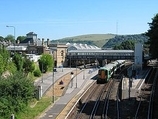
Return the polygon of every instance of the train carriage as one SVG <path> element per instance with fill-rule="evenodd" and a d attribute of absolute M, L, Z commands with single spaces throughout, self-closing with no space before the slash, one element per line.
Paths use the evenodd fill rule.
<path fill-rule="evenodd" d="M 100 67 L 99 71 L 98 69 L 98 76 L 97 83 L 104 83 L 108 82 L 108 81 L 112 76 L 116 70 L 123 66 L 125 62 L 125 60 L 117 60 L 108 64 L 103 67 Z"/>

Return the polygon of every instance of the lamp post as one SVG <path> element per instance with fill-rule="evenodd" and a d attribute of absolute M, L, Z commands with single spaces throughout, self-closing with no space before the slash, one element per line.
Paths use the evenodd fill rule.
<path fill-rule="evenodd" d="M 83 72 L 83 79 L 85 79 L 85 61 L 84 59 L 84 63 Z"/>
<path fill-rule="evenodd" d="M 70 70 L 71 68 L 71 53 L 70 55 Z"/>
<path fill-rule="evenodd" d="M 76 62 L 76 89 L 77 87 L 77 60 Z"/>
<path fill-rule="evenodd" d="M 62 73 L 63 71 L 63 60 L 61 61 L 62 67 Z"/>
<path fill-rule="evenodd" d="M 5 27 L 12 27 L 14 30 L 14 43 L 13 41 L 14 47 L 14 54 L 15 52 L 15 39 L 16 41 L 15 33 L 15 29 L 16 31 L 15 26 L 8 26 L 8 25 Z"/>
<path fill-rule="evenodd" d="M 64 60 L 63 62 L 64 56 L 64 51 L 62 49 L 61 53 L 62 59 L 61 63 L 62 65 L 62 73 L 63 71 L 63 66 Z"/>
<path fill-rule="evenodd" d="M 71 72 L 71 89 L 73 86 L 73 80 L 74 74 L 75 73 Z"/>
<path fill-rule="evenodd" d="M 55 92 L 54 88 L 55 90 L 54 79 L 54 66 L 53 69 L 52 81 L 53 85 L 52 83 L 53 87 L 53 98 L 52 96 L 53 99 L 52 100 L 54 104 L 55 100 Z"/>
<path fill-rule="evenodd" d="M 43 72 L 44 74 L 43 67 L 43 62 L 42 65 L 42 84 L 43 82 Z"/>

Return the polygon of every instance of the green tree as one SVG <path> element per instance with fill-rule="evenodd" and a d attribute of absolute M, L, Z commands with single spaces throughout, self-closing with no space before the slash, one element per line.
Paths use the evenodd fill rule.
<path fill-rule="evenodd" d="M 48 54 L 42 54 L 42 55 L 39 60 L 38 63 L 39 61 L 39 67 L 41 71 L 42 72 L 46 72 L 50 70 L 52 70 L 53 65 L 54 63 L 52 55 Z"/>
<path fill-rule="evenodd" d="M 28 74 L 30 71 L 31 73 L 35 70 L 35 66 L 34 62 L 29 59 L 25 57 L 24 57 L 23 61 L 24 59 L 23 68 L 26 74 Z"/>
<path fill-rule="evenodd" d="M 0 41 L 4 41 L 4 39 L 1 35 L 0 37 Z"/>
<path fill-rule="evenodd" d="M 14 36 L 12 35 L 7 35 L 4 39 L 6 40 L 4 41 L 9 41 L 13 43 L 14 43 Z"/>
<path fill-rule="evenodd" d="M 1 74 L 5 71 L 6 71 L 9 64 L 10 61 L 11 63 L 10 58 L 10 56 L 8 51 L 3 47 L 1 48 L 0 49 L 0 68 L 1 66 L 0 70 L 0 74 Z"/>
<path fill-rule="evenodd" d="M 41 75 L 41 73 L 40 69 L 36 69 L 36 71 L 35 69 L 33 73 L 35 77 L 40 77 Z"/>
<path fill-rule="evenodd" d="M 134 50 L 135 41 L 129 40 L 122 42 L 121 44 L 114 47 L 115 50 Z"/>
<path fill-rule="evenodd" d="M 26 37 L 26 36 L 18 36 L 17 39 L 20 43 L 22 41 L 27 38 Z"/>
<path fill-rule="evenodd" d="M 1 76 L 4 71 L 4 64 L 2 55 L 0 53 L 0 74 Z"/>
<path fill-rule="evenodd" d="M 9 61 L 7 68 L 8 71 L 12 74 L 16 73 L 17 69 L 16 65 L 14 65 L 16 64 L 11 61 Z"/>
<path fill-rule="evenodd" d="M 23 73 L 18 72 L 14 75 L 11 75 L 8 77 L 4 79 L 3 77 L 0 77 L 0 110 L 0 118 L 3 119 L 9 119 L 10 116 L 13 112 L 16 116 L 16 113 L 20 112 L 25 110 L 26 106 L 27 106 L 29 101 L 33 98 L 34 98 L 34 94 L 35 88 L 33 83 L 32 80 L 24 76 Z"/>
<path fill-rule="evenodd" d="M 153 58 L 158 58 L 158 46 L 157 48 L 158 40 L 158 13 L 152 18 L 152 22 L 150 23 L 148 23 L 150 28 L 149 29 L 146 33 L 146 34 L 149 38 L 147 44 L 151 45 L 149 47 L 149 51 Z"/>
<path fill-rule="evenodd" d="M 15 64 L 17 68 L 18 71 L 22 71 L 23 67 L 23 59 L 21 55 L 17 53 L 15 53 L 12 60 Z"/>

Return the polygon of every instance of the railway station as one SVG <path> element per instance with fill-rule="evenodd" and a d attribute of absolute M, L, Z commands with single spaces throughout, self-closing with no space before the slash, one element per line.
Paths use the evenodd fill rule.
<path fill-rule="evenodd" d="M 122 99 L 126 99 L 133 98 L 139 91 L 143 83 L 148 72 L 143 70 L 143 60 L 144 60 L 142 44 L 136 44 L 135 50 L 122 50 L 102 49 L 95 46 L 84 44 L 71 43 L 63 44 L 64 43 L 51 44 L 48 38 L 45 45 L 43 38 L 41 42 L 39 39 L 33 39 L 39 41 L 38 45 L 34 42 L 28 41 L 25 43 L 17 44 L 14 46 L 10 46 L 6 49 L 14 53 L 14 51 L 24 53 L 22 52 L 28 53 L 28 57 L 33 58 L 32 60 L 37 61 L 39 57 L 35 57 L 36 53 L 40 56 L 43 53 L 47 53 L 51 54 L 54 58 L 56 70 L 56 72 L 50 73 L 46 76 L 42 76 L 39 80 L 35 82 L 35 86 L 37 86 L 39 91 L 38 97 L 39 99 L 44 96 L 51 86 L 57 85 L 59 89 L 64 90 L 64 94 L 60 95 L 60 99 L 56 101 L 50 109 L 45 112 L 40 118 L 42 119 L 57 118 L 55 117 L 63 118 L 62 112 L 68 105 L 74 97 L 82 94 L 92 83 L 97 81 L 92 78 L 98 75 L 98 71 L 99 67 L 103 67 L 111 62 L 118 60 L 129 60 L 133 62 L 132 67 L 130 67 L 128 73 L 129 77 L 124 77 L 122 81 Z M 66 81 L 71 80 L 68 86 L 65 86 Z M 55 83 L 62 80 L 62 85 L 57 84 Z M 135 70 L 135 77 L 130 77 Z M 30 37 L 30 33 L 26 35 Z M 71 74 L 73 71 L 74 77 Z M 31 35 L 36 36 L 36 34 L 32 34 Z M 64 118 L 69 115 L 66 114 Z M 27 38 L 26 40 L 28 40 L 31 38 Z M 65 77 L 66 74 L 69 77 Z M 80 100 L 75 100 L 76 102 Z M 108 70 L 112 70 L 112 68 Z M 84 66 L 81 68 L 79 67 Z M 116 66 L 118 62 L 117 61 Z M 75 104 L 70 104 L 73 105 Z"/>
<path fill-rule="evenodd" d="M 24 41 L 20 42 L 18 41 L 14 44 L 10 44 L 6 49 L 12 53 L 10 54 L 14 54 L 14 52 L 17 52 L 21 54 L 29 54 L 36 55 L 40 56 L 42 53 L 46 53 L 51 54 L 54 58 L 55 64 L 53 64 L 57 67 L 61 67 L 62 66 L 66 67 L 71 66 L 73 67 L 77 65 L 81 65 L 85 64 L 96 63 L 100 66 L 102 66 L 109 62 L 110 62 L 110 60 L 124 59 L 133 60 L 134 58 L 134 51 L 132 50 L 113 50 L 109 49 L 105 50 L 93 45 L 90 45 L 78 43 L 51 43 L 48 38 L 46 42 L 45 41 L 42 37 L 42 39 L 37 38 L 37 34 L 33 32 L 28 32 L 30 33 L 26 34 L 26 38 Z"/>
<path fill-rule="evenodd" d="M 90 74 L 89 71 L 91 69 L 86 69 L 82 71 L 76 76 L 74 74 L 73 80 L 68 86 L 65 92 L 66 93 L 59 98 L 51 108 L 43 113 L 40 117 L 42 119 L 50 119 L 48 118 L 54 119 L 58 119 L 62 118 L 69 119 L 68 117 L 69 117 L 73 107 L 74 106 L 79 102 L 78 96 L 80 96 L 83 94 L 84 94 L 88 87 L 95 83 L 96 80 L 93 80 L 93 77 L 97 75 L 98 71 L 98 70 L 94 68 L 94 69 Z M 122 100 L 131 98 L 135 97 L 136 93 L 137 95 L 139 90 L 140 90 L 141 86 L 145 80 L 148 71 L 146 71 L 142 70 L 138 75 L 137 77 L 133 77 L 131 84 L 132 82 L 132 84 L 129 90 L 129 80 L 127 77 L 122 80 L 123 85 L 124 83 L 122 90 L 123 94 L 122 96 Z M 59 80 L 63 79 L 63 75 L 62 77 L 61 74 L 62 73 L 60 68 L 58 68 L 56 74 L 58 76 L 55 76 L 60 78 L 57 80 Z M 77 69 L 73 68 L 69 71 L 70 74 L 70 71 L 74 71 Z M 66 69 L 63 71 L 68 73 L 68 70 Z M 130 90 L 130 94 L 129 92 Z"/>
<path fill-rule="evenodd" d="M 68 61 L 68 65 L 74 66 L 73 65 L 77 63 L 79 63 L 76 65 L 81 64 L 85 64 L 83 63 L 88 64 L 89 62 L 89 64 L 93 62 L 93 63 L 95 62 L 100 66 L 104 66 L 104 65 L 112 60 L 123 59 L 130 60 L 134 60 L 134 51 L 132 50 L 101 50 L 88 49 L 84 50 L 72 50 L 68 51 L 67 57 Z"/>
<path fill-rule="evenodd" d="M 130 99 L 133 98 L 134 100 L 139 93 L 143 84 L 144 83 L 146 78 L 148 75 L 150 71 L 151 70 L 143 70 L 138 73 L 140 74 L 134 75 L 136 76 L 130 78 L 128 77 L 123 77 L 122 82 L 122 86 L 121 88 L 122 92 L 121 96 L 121 100 L 126 99 Z"/>
<path fill-rule="evenodd" d="M 65 74 L 66 72 L 68 73 L 69 71 L 69 76 L 73 79 L 67 87 L 66 91 L 65 91 L 64 95 L 61 96 L 59 100 L 55 102 L 55 103 L 50 109 L 40 116 L 41 119 L 58 118 L 68 118 L 68 117 L 71 112 L 72 104 L 73 106 L 76 101 L 76 103 L 80 100 L 76 99 L 75 99 L 77 95 L 77 97 L 87 90 L 87 87 L 90 87 L 91 84 L 96 81 L 92 78 L 98 74 L 98 68 L 96 67 L 84 69 L 79 69 L 81 70 L 80 73 L 79 73 L 73 77 L 72 78 L 71 72 L 74 71 L 78 71 L 78 69 L 77 67 L 73 68 L 70 66 L 69 68 L 72 70 L 64 69 Z M 122 84 L 122 99 L 128 99 L 136 96 L 137 93 L 139 93 L 139 91 L 142 85 L 145 80 L 146 76 L 148 73 L 148 71 L 142 70 L 142 54 L 138 54 L 141 53 L 142 53 L 140 47 L 141 49 L 141 44 L 139 44 L 138 49 L 135 49 L 135 51 L 138 51 L 134 53 L 134 51 L 126 51 L 128 52 L 123 51 L 122 53 L 122 57 L 123 57 L 127 56 L 131 58 L 133 57 L 134 63 L 129 69 L 129 71 L 128 73 L 130 78 L 126 77 L 123 77 Z M 84 50 L 72 50 L 68 51 L 68 56 L 71 56 L 71 58 L 69 57 L 72 61 L 73 63 L 73 60 L 80 59 L 79 57 L 85 58 L 86 61 L 86 59 L 85 57 L 93 56 L 96 61 L 96 58 L 94 54 L 96 53 L 98 57 L 97 57 L 99 60 L 99 53 L 106 56 L 106 53 L 101 51 L 101 49 L 99 49 L 94 52 L 91 50 L 88 51 Z M 58 68 L 58 70 L 56 73 L 57 76 L 58 74 L 58 80 L 62 80 L 63 78 L 64 77 L 60 75 L 63 73 L 61 68 Z M 132 71 L 135 70 L 137 75 L 136 77 L 131 77 Z M 122 52 L 119 51 L 111 51 L 112 52 L 116 55 L 118 52 L 118 54 Z M 106 51 L 110 54 L 109 55 L 111 54 L 110 51 Z M 89 59 L 93 59 L 92 57 Z M 110 60 L 112 58 L 111 56 Z M 51 86 L 50 82 L 49 83 Z M 41 84 L 44 85 L 46 84 Z M 64 111 L 67 110 L 66 112 Z"/>

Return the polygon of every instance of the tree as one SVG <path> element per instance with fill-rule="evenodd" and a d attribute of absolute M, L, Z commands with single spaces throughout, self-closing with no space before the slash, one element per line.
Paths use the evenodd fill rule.
<path fill-rule="evenodd" d="M 4 41 L 9 41 L 13 43 L 14 41 L 14 36 L 12 35 L 7 35 L 4 39 L 6 40 Z"/>
<path fill-rule="evenodd" d="M 18 36 L 17 39 L 17 41 L 22 42 L 25 38 L 26 40 L 26 36 Z"/>
<path fill-rule="evenodd" d="M 24 111 L 26 107 L 27 106 L 29 101 L 33 98 L 34 98 L 34 94 L 35 88 L 32 80 L 23 75 L 23 73 L 17 72 L 17 73 L 8 77 L 4 79 L 4 77 L 0 77 L 0 118 L 3 119 L 9 119 L 11 113 L 17 114 L 19 112 Z"/>
<path fill-rule="evenodd" d="M 42 54 L 42 55 L 39 60 L 38 63 L 39 61 L 39 67 L 42 73 L 44 72 L 48 72 L 47 71 L 52 69 L 53 67 L 53 62 L 54 64 L 53 57 L 49 54 Z"/>
<path fill-rule="evenodd" d="M 149 38 L 147 44 L 151 45 L 149 47 L 149 52 L 153 58 L 158 58 L 158 46 L 157 48 L 158 40 L 158 13 L 152 18 L 152 22 L 150 23 L 148 23 L 150 28 L 149 29 L 146 33 L 146 34 Z"/>
<path fill-rule="evenodd" d="M 23 64 L 23 68 L 26 74 L 28 74 L 30 71 L 31 73 L 35 70 L 35 66 L 34 62 L 29 59 L 25 57 L 24 56 L 23 62 L 24 60 Z"/>
<path fill-rule="evenodd" d="M 10 60 L 9 61 L 10 57 L 9 52 L 3 47 L 1 48 L 0 49 L 0 68 L 1 66 L 0 70 L 0 74 L 1 74 L 5 71 L 7 70 Z"/>
<path fill-rule="evenodd" d="M 121 44 L 114 47 L 115 50 L 134 50 L 134 48 L 135 42 L 131 40 L 128 40 L 121 43 Z"/>
<path fill-rule="evenodd" d="M 23 59 L 21 55 L 17 53 L 15 53 L 12 60 L 15 64 L 17 68 L 18 71 L 22 71 L 23 67 Z"/>
<path fill-rule="evenodd" d="M 0 37 L 0 41 L 4 41 L 4 39 L 1 35 Z"/>
<path fill-rule="evenodd" d="M 2 64 L 4 64 L 2 55 L 0 53 L 0 76 L 4 71 L 4 65 Z"/>

